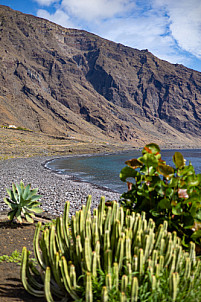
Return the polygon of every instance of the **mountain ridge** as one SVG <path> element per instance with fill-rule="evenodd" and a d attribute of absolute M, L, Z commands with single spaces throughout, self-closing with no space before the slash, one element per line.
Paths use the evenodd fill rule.
<path fill-rule="evenodd" d="M 178 64 L 173 64 L 157 58 L 147 50 L 140 50 L 107 40 L 83 30 L 73 29 L 67 29 L 49 21 L 31 15 L 27 15 L 4 6 L 0 6 L 0 28 L 1 34 L 0 47 L 1 51 L 0 60 L 1 67 L 0 78 L 1 83 L 0 88 L 0 124 L 14 124 L 44 133 L 64 136 L 77 134 L 95 137 L 104 140 L 122 141 L 135 146 L 141 146 L 153 140 L 161 145 L 190 145 L 201 146 L 201 136 L 200 132 L 201 120 L 201 73 Z"/>

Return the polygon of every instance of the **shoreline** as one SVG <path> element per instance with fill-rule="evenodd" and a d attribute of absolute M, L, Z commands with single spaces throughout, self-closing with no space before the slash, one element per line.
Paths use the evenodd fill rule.
<path fill-rule="evenodd" d="M 66 201 L 70 201 L 70 214 L 73 215 L 76 211 L 80 209 L 82 205 L 86 203 L 86 199 L 88 195 L 92 195 L 92 209 L 98 206 L 101 196 L 105 196 L 106 200 L 118 200 L 121 194 L 112 191 L 112 190 L 89 183 L 81 181 L 75 177 L 67 175 L 62 175 L 57 173 L 51 169 L 45 167 L 45 164 L 50 161 L 56 158 L 52 156 L 49 157 L 43 156 L 41 157 L 17 158 L 0 161 L 1 178 L 0 197 L 0 214 L 7 214 L 10 208 L 4 203 L 3 198 L 7 196 L 6 188 L 11 188 L 13 183 L 18 183 L 22 180 L 26 186 L 30 182 L 32 188 L 38 188 L 38 194 L 43 196 L 39 201 L 44 211 L 42 214 L 43 217 L 51 216 L 51 218 L 56 217 L 62 214 L 64 209 L 64 205 Z M 73 157 L 77 155 L 71 155 L 69 156 L 64 156 L 58 157 Z M 82 156 L 81 154 L 76 156 Z"/>
<path fill-rule="evenodd" d="M 88 154 L 90 153 L 80 154 L 76 154 L 57 156 L 47 160 L 42 164 L 44 168 L 49 170 L 53 172 L 54 173 L 61 175 L 68 175 L 69 177 L 71 180 L 82 183 L 82 182 L 87 183 L 101 190 L 105 190 L 110 192 L 122 194 L 114 189 L 105 186 L 100 184 L 96 184 L 85 179 L 85 177 L 82 177 L 81 174 L 77 176 L 78 175 L 80 171 L 75 170 L 75 171 L 70 168 L 69 169 L 68 168 L 66 173 L 62 173 L 58 167 L 58 169 L 53 167 L 48 167 L 49 162 L 50 163 L 58 160 L 58 161 L 63 159 L 70 160 L 70 158 L 81 158 L 96 157 L 100 156 L 100 157 L 104 156 L 117 155 L 125 154 L 129 153 L 129 155 L 132 151 L 136 152 L 137 151 L 141 152 L 143 148 L 134 148 L 136 149 L 120 150 L 119 150 L 115 152 L 106 152 L 96 153 Z M 192 150 L 197 151 L 195 150 L 201 151 L 201 149 L 199 148 L 190 149 L 186 148 L 185 149 L 177 148 L 170 149 L 166 148 L 162 148 L 164 149 L 161 149 L 161 153 L 167 151 L 181 151 L 182 154 L 182 151 L 188 151 Z M 68 170 L 70 171 L 69 174 L 68 174 Z M 73 174 L 76 173 L 76 176 Z M 132 155 L 135 156 L 137 155 Z"/>
<path fill-rule="evenodd" d="M 139 151 L 143 149 L 141 148 L 135 148 L 137 149 L 121 150 L 114 152 L 108 152 L 92 153 L 78 154 L 64 155 L 51 158 L 42 163 L 43 168 L 49 170 L 53 173 L 57 174 L 58 175 L 62 175 L 68 177 L 68 179 L 78 183 L 85 183 L 99 190 L 104 191 L 111 193 L 118 194 L 116 195 L 120 196 L 123 194 L 119 192 L 114 190 L 114 189 L 104 186 L 105 185 L 96 184 L 92 182 L 88 181 L 81 177 L 73 175 L 75 171 L 69 174 L 61 174 L 59 170 L 51 168 L 48 167 L 47 164 L 52 162 L 53 161 L 63 159 L 77 158 L 84 157 L 103 156 L 126 153 L 130 153 L 132 151 Z"/>
<path fill-rule="evenodd" d="M 106 187 L 93 184 L 73 175 L 61 174 L 52 169 L 47 167 L 47 163 L 60 158 L 71 158 L 87 156 L 89 157 L 99 155 L 105 155 L 127 153 L 127 152 L 140 150 L 143 148 L 135 148 L 127 150 L 119 150 L 115 152 L 101 152 L 74 154 L 44 156 L 13 158 L 0 161 L 1 178 L 0 197 L 0 215 L 7 215 L 9 210 L 8 206 L 4 203 L 3 198 L 7 196 L 6 188 L 11 188 L 13 183 L 18 183 L 22 180 L 26 186 L 30 182 L 32 188 L 38 188 L 38 194 L 43 196 L 39 201 L 44 211 L 41 216 L 53 218 L 63 214 L 64 205 L 66 201 L 70 201 L 70 215 L 73 215 L 76 211 L 80 209 L 82 205 L 86 203 L 86 199 L 88 195 L 92 195 L 92 209 L 98 206 L 101 196 L 105 196 L 106 200 L 119 200 L 121 194 Z M 186 149 L 179 149 L 180 150 L 192 150 L 186 147 Z M 179 148 L 169 149 L 170 150 L 177 150 Z M 194 150 L 201 150 L 198 148 L 194 148 Z M 167 149 L 163 147 L 162 151 Z"/>
<path fill-rule="evenodd" d="M 98 155 L 103 156 L 109 154 L 102 154 L 96 153 L 98 154 L 90 154 L 92 155 L 85 154 L 81 155 L 81 154 L 73 156 L 64 156 L 53 158 L 42 163 L 40 164 L 42 165 L 44 169 L 46 169 L 55 174 L 66 177 L 69 180 L 78 183 L 84 183 L 88 184 L 96 189 L 103 191 L 109 192 L 112 193 L 122 195 L 118 192 L 113 190 L 106 187 L 95 184 L 78 177 L 73 174 L 72 175 L 66 174 L 62 174 L 58 171 L 53 169 L 46 166 L 46 164 L 52 161 L 61 159 L 62 158 L 68 158 L 66 159 L 73 157 L 73 158 L 76 157 L 89 156 L 89 157 Z"/>

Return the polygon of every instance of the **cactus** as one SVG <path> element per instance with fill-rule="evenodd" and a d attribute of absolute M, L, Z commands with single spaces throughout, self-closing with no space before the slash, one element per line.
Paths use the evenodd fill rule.
<path fill-rule="evenodd" d="M 131 287 L 131 302 L 137 302 L 138 298 L 138 279 L 135 277 L 133 277 Z"/>
<path fill-rule="evenodd" d="M 93 218 L 90 209 L 91 195 L 86 205 L 69 220 L 69 202 L 66 203 L 63 216 L 56 219 L 56 226 L 51 225 L 41 232 L 41 222 L 37 225 L 34 238 L 34 253 L 40 269 L 33 268 L 33 263 L 29 261 L 29 253 L 25 247 L 23 248 L 21 269 L 21 279 L 26 290 L 33 295 L 40 297 L 44 296 L 48 302 L 61 300 L 66 301 L 94 301 L 98 300 L 109 301 L 114 294 L 116 301 L 138 301 L 142 292 L 142 288 L 146 289 L 149 295 L 155 294 L 162 285 L 161 278 L 165 276 L 168 290 L 164 295 L 168 295 L 175 302 L 181 288 L 192 289 L 196 282 L 201 282 L 201 265 L 195 254 L 195 244 L 191 242 L 189 252 L 182 250 L 181 241 L 177 236 L 175 232 L 171 233 L 167 231 L 167 223 L 165 222 L 155 229 L 155 224 L 151 218 L 148 222 L 143 214 L 124 212 L 117 202 L 113 201 L 109 207 L 105 205 L 103 196 L 98 208 L 93 210 Z M 93 290 L 95 284 L 100 289 Z"/>

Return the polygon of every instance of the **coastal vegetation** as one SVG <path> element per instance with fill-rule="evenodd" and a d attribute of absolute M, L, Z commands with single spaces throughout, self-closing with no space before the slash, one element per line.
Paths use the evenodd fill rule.
<path fill-rule="evenodd" d="M 19 251 L 15 250 L 15 252 L 14 250 L 10 256 L 8 255 L 1 255 L 0 258 L 0 263 L 4 262 L 3 261 L 16 263 L 19 264 L 21 263 L 21 259 L 22 255 Z"/>
<path fill-rule="evenodd" d="M 168 224 L 166 220 L 156 229 L 153 219 L 147 220 L 144 211 L 141 214 L 124 210 L 115 200 L 107 206 L 103 197 L 98 207 L 94 209 L 92 216 L 90 210 L 91 196 L 89 196 L 85 205 L 69 221 L 69 214 L 70 202 L 66 203 L 63 216 L 56 218 L 56 226 L 51 225 L 41 231 L 41 223 L 38 223 L 34 238 L 34 251 L 39 267 L 34 266 L 32 261 L 29 261 L 29 253 L 24 246 L 22 253 L 21 279 L 26 290 L 33 295 L 40 297 L 45 296 L 47 301 L 66 301 L 70 300 L 79 301 L 188 301 L 193 298 L 195 302 L 200 300 L 201 265 L 200 260 L 196 258 L 195 245 L 192 241 L 188 252 L 182 249 L 181 240 L 175 232 L 168 232 Z"/>
<path fill-rule="evenodd" d="M 34 221 L 33 217 L 35 217 L 34 213 L 38 213 L 38 214 L 43 212 L 42 208 L 40 208 L 40 203 L 36 201 L 43 196 L 37 194 L 38 189 L 31 189 L 31 185 L 29 183 L 26 187 L 22 181 L 21 180 L 20 184 L 13 184 L 12 186 L 12 190 L 10 189 L 6 189 L 7 193 L 9 196 L 9 198 L 5 197 L 4 201 L 11 209 L 8 214 L 8 217 L 11 221 L 12 222 L 15 217 L 19 222 L 22 222 L 22 218 L 24 218 L 29 222 L 33 223 Z"/>
<path fill-rule="evenodd" d="M 200 202 L 201 178 L 199 174 L 196 175 L 192 164 L 186 165 L 185 160 L 180 152 L 175 152 L 173 157 L 174 167 L 168 166 L 161 157 L 160 148 L 155 144 L 149 144 L 143 148 L 141 157 L 126 161 L 126 167 L 121 170 L 120 179 L 128 182 L 128 191 L 123 193 L 119 201 L 105 200 L 103 196 L 97 208 L 91 209 L 91 196 L 88 197 L 86 205 L 70 217 L 70 203 L 66 202 L 63 214 L 45 225 L 38 223 L 36 227 L 33 243 L 35 259 L 30 258 L 30 253 L 25 246 L 20 254 L 21 262 L 21 278 L 24 288 L 34 296 L 44 298 L 48 301 L 167 301 L 201 301 L 201 295 L 200 226 Z M 33 206 L 42 211 L 37 201 L 40 196 L 36 194 L 38 189 L 31 190 L 30 185 L 26 186 L 21 181 L 20 185 L 13 185 L 12 190 L 7 190 L 12 211 L 12 219 L 17 218 L 22 221 L 25 217 L 21 217 L 20 209 L 22 200 L 29 199 L 29 210 Z M 3 255 L 0 260 L 6 262 L 17 257 Z M 27 220 L 31 222 L 31 217 L 29 212 Z M 15 209 L 12 203 L 14 198 Z"/>
<path fill-rule="evenodd" d="M 37 189 L 31 189 L 31 185 L 13 184 L 12 189 L 7 189 L 8 196 L 0 208 L 2 214 L 10 206 L 9 221 L 0 220 L 1 252 L 0 296 L 3 291 L 2 280 L 6 286 L 5 302 L 13 295 L 14 302 L 19 301 L 16 295 L 20 292 L 23 301 L 33 302 L 23 289 L 16 286 L 16 278 L 10 278 L 10 272 L 17 274 L 14 268 L 2 265 L 21 262 L 21 279 L 27 292 L 48 301 L 168 301 L 201 301 L 201 206 L 201 175 L 196 173 L 191 163 L 187 166 L 181 153 L 177 151 L 173 157 L 174 167 L 168 166 L 161 157 L 160 148 L 155 144 L 145 145 L 140 158 L 128 160 L 120 175 L 122 181 L 128 183 L 128 191 L 115 201 L 109 198 L 106 203 L 102 197 L 97 209 L 90 209 L 91 197 L 87 198 L 87 205 L 77 212 L 88 193 L 88 186 L 76 185 L 70 178 L 45 171 L 40 163 L 53 157 L 80 154 L 105 153 L 142 148 L 145 141 L 152 140 L 166 148 L 200 148 L 201 142 L 200 130 L 201 102 L 201 73 L 179 64 L 171 64 L 156 57 L 146 49 L 139 50 L 109 41 L 85 31 L 74 29 L 67 29 L 46 20 L 22 13 L 0 5 L 1 28 L 0 149 L 1 182 L 0 193 L 3 199 L 4 189 L 14 182 L 25 181 L 40 189 L 44 197 L 42 204 L 46 218 L 53 219 L 45 225 L 33 223 L 40 217 L 35 217 L 43 211 L 38 200 L 42 196 L 37 194 Z M 65 200 L 71 200 L 71 213 L 67 202 L 63 210 Z M 93 188 L 94 207 L 97 191 Z M 34 248 L 35 259 L 30 258 Z M 35 231 L 34 241 L 32 247 L 33 231 Z"/>
<path fill-rule="evenodd" d="M 193 164 L 185 165 L 185 160 L 180 152 L 175 152 L 173 159 L 175 167 L 169 166 L 161 157 L 159 145 L 153 144 L 149 144 L 144 147 L 142 151 L 142 156 L 137 159 L 133 159 L 126 161 L 127 166 L 123 168 L 120 174 L 121 181 L 125 181 L 129 179 L 128 184 L 129 190 L 121 196 L 121 203 L 123 207 L 135 212 L 140 212 L 145 211 L 148 218 L 153 218 L 157 225 L 167 221 L 169 230 L 173 231 L 177 231 L 178 235 L 182 238 L 182 244 L 187 247 L 190 241 L 194 241 L 199 247 L 201 243 L 201 206 L 200 202 L 201 198 L 201 174 L 195 174 Z"/>

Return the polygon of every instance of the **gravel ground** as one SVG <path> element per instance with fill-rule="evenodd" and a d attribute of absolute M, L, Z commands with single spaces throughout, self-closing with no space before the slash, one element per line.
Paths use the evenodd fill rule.
<path fill-rule="evenodd" d="M 115 193 L 88 183 L 81 182 L 67 175 L 60 175 L 44 167 L 44 166 L 47 161 L 52 159 L 52 157 L 33 157 L 31 158 L 23 158 L 11 159 L 3 161 L 0 161 L 0 179 L 1 183 L 0 188 L 0 213 L 4 213 L 8 211 L 8 206 L 3 202 L 3 197 L 7 196 L 6 188 L 11 188 L 12 183 L 19 183 L 21 179 L 25 185 L 30 183 L 32 188 L 39 188 L 38 193 L 43 196 L 40 200 L 44 212 L 44 216 L 48 217 L 48 215 L 52 217 L 57 216 L 63 213 L 64 205 L 65 201 L 70 201 L 71 207 L 70 211 L 71 215 L 81 208 L 82 204 L 85 204 L 88 194 L 92 195 L 92 208 L 98 205 L 101 196 L 105 196 L 107 200 L 118 200 L 120 195 L 119 193 Z"/>

